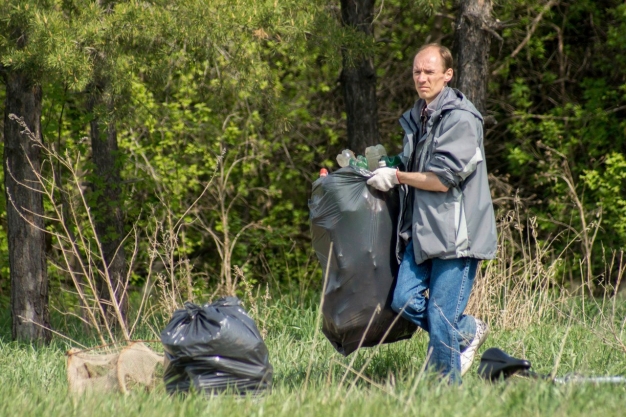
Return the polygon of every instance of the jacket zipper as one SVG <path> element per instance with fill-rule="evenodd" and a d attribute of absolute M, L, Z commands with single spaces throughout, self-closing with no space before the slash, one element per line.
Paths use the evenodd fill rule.
<path fill-rule="evenodd" d="M 400 228 L 402 227 L 404 214 L 409 192 L 409 186 L 405 184 L 400 184 L 405 188 L 404 197 L 401 206 L 399 219 L 397 229 L 396 258 L 399 264 L 403 260 L 400 258 L 399 249 L 400 244 L 399 239 L 401 239 L 400 234 Z M 407 169 L 411 168 L 414 157 L 418 157 L 416 150 L 420 141 L 418 137 L 417 143 L 413 143 L 413 151 L 409 156 L 407 163 Z M 423 145 L 419 153 L 426 152 L 432 154 L 432 149 L 434 145 L 434 136 L 428 145 L 426 149 Z M 429 135 L 432 131 L 434 135 L 434 129 L 439 126 L 443 118 L 444 114 L 439 114 L 437 122 L 433 121 Z M 418 170 L 424 167 L 419 167 L 420 158 L 418 161 Z M 415 142 L 415 133 L 412 138 Z M 428 142 L 428 137 L 423 140 Z M 412 233 L 412 226 L 411 228 L 411 235 Z"/>
<path fill-rule="evenodd" d="M 399 265 L 402 260 L 400 256 L 400 241 L 401 237 L 400 234 L 400 230 L 403 224 L 405 210 L 408 197 L 409 189 L 407 184 L 401 184 L 404 190 L 404 194 L 402 203 L 400 207 L 400 212 L 396 229 L 397 242 L 396 243 L 396 258 Z M 411 146 L 413 150 L 409 156 L 406 169 L 410 169 L 413 159 L 415 147 L 414 142 Z M 415 132 L 410 140 L 414 141 L 415 137 Z M 402 117 L 404 118 L 404 114 Z"/>

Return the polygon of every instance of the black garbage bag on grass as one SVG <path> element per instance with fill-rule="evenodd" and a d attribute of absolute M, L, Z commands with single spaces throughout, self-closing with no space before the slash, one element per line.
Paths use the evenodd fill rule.
<path fill-rule="evenodd" d="M 241 394 L 261 392 L 271 387 L 273 369 L 269 361 L 267 348 L 253 320 L 242 307 L 240 300 L 235 297 L 225 297 L 213 303 L 200 306 L 190 303 L 185 303 L 185 308 L 174 312 L 171 320 L 161 334 L 161 340 L 165 349 L 166 365 L 164 377 L 167 393 L 186 392 L 193 388 L 207 393 L 227 391 Z"/>
<path fill-rule="evenodd" d="M 313 246 L 324 274 L 326 270 L 331 240 L 333 244 L 323 306 L 323 332 L 338 352 L 346 356 L 358 348 L 359 344 L 364 347 L 374 346 L 382 342 L 387 343 L 409 338 L 416 331 L 416 326 L 403 318 L 399 318 L 390 308 L 398 265 L 395 254 L 397 220 L 399 212 L 399 197 L 396 189 L 383 193 L 365 184 L 370 172 L 347 166 L 315 181 L 309 205 Z"/>

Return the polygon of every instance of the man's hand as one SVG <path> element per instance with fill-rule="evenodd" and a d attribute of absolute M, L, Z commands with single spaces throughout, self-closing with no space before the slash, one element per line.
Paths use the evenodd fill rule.
<path fill-rule="evenodd" d="M 385 167 L 377 168 L 373 173 L 374 174 L 369 180 L 368 178 L 367 184 L 370 185 L 379 190 L 385 192 L 389 190 L 399 183 L 396 173 L 397 169 Z"/>

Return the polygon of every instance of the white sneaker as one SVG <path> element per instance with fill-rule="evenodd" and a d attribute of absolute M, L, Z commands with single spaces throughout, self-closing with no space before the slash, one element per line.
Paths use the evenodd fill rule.
<path fill-rule="evenodd" d="M 489 331 L 488 325 L 480 319 L 475 318 L 476 324 L 476 332 L 474 337 L 468 346 L 462 351 L 460 355 L 461 371 L 461 375 L 464 375 L 470 368 L 473 362 L 475 355 L 477 351 L 487 338 Z"/>

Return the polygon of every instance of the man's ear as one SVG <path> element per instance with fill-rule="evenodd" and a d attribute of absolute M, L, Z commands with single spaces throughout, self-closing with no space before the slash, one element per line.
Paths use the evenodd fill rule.
<path fill-rule="evenodd" d="M 444 73 L 444 81 L 447 83 L 452 79 L 453 75 L 453 70 L 452 68 L 448 68 Z"/>

